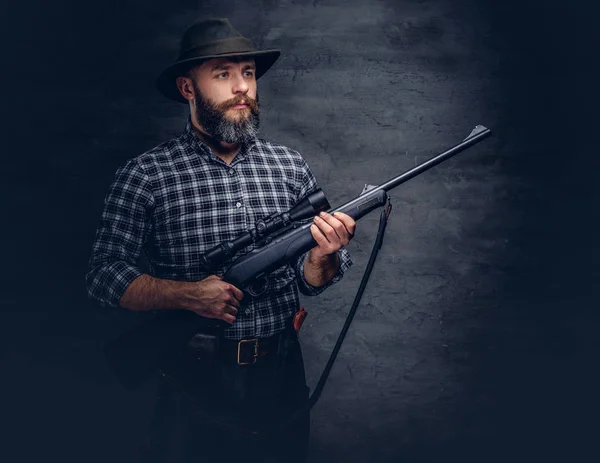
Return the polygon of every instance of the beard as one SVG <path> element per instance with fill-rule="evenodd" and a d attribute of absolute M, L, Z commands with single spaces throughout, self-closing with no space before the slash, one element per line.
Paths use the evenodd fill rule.
<path fill-rule="evenodd" d="M 258 94 L 256 100 L 246 96 L 238 96 L 224 102 L 216 104 L 206 99 L 195 83 L 194 86 L 197 96 L 194 101 L 195 103 L 195 113 L 197 120 L 211 137 L 229 143 L 234 144 L 246 142 L 253 138 L 258 134 L 260 123 L 259 113 Z M 248 105 L 248 109 L 233 110 L 236 115 L 231 117 L 227 114 L 228 110 L 234 106 L 243 102 Z"/>

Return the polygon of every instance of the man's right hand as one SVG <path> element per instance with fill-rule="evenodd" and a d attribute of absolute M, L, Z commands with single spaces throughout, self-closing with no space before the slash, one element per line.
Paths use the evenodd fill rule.
<path fill-rule="evenodd" d="M 185 308 L 207 318 L 221 319 L 230 324 L 234 323 L 236 319 L 237 310 L 244 295 L 243 292 L 236 287 L 224 281 L 216 275 L 212 275 L 198 282 L 188 283 Z"/>
<path fill-rule="evenodd" d="M 212 275 L 203 280 L 195 282 L 179 281 L 156 278 L 147 274 L 143 274 L 131 282 L 120 299 L 120 305 L 125 308 L 141 311 L 165 309 L 183 309 L 192 311 L 204 317 L 222 320 L 230 324 L 235 323 L 237 310 L 244 295 L 238 288 L 224 281 L 216 275 Z"/>

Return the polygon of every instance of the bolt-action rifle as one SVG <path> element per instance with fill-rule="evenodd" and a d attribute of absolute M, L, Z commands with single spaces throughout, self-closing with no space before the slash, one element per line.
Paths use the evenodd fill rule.
<path fill-rule="evenodd" d="M 204 269 L 213 269 L 230 259 L 240 250 L 254 243 L 256 248 L 233 261 L 223 276 L 223 280 L 256 297 L 265 292 L 269 273 L 298 258 L 304 253 L 317 245 L 310 231 L 310 223 L 300 222 L 330 208 L 323 192 L 319 189 L 306 197 L 289 211 L 281 214 L 275 214 L 257 222 L 255 228 L 244 233 L 231 241 L 220 244 L 200 257 L 201 264 Z M 105 347 L 107 358 L 124 385 L 129 388 L 135 387 L 174 355 L 176 346 L 181 345 L 182 340 L 189 340 L 198 330 L 200 326 L 218 328 L 224 326 L 224 322 L 207 319 L 187 310 L 170 310 L 157 312 L 153 319 L 125 333 Z M 490 130 L 478 124 L 464 140 L 446 151 L 378 186 L 367 187 L 358 197 L 328 212 L 344 212 L 356 221 L 377 208 L 384 207 L 389 200 L 388 191 L 472 146 L 490 135 Z"/>

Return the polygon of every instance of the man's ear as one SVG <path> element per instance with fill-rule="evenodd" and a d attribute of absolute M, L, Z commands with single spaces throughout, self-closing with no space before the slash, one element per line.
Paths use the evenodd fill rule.
<path fill-rule="evenodd" d="M 180 76 L 176 78 L 176 84 L 181 94 L 184 98 L 190 102 L 194 100 L 195 96 L 195 92 L 192 80 L 188 77 Z"/>

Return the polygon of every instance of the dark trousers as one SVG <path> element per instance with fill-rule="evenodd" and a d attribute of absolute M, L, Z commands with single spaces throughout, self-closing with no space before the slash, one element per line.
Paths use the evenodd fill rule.
<path fill-rule="evenodd" d="M 304 463 L 307 457 L 310 421 L 308 411 L 284 429 L 280 424 L 291 414 L 306 404 L 308 397 L 302 353 L 295 333 L 291 327 L 280 337 L 278 349 L 271 354 L 259 358 L 255 364 L 240 366 L 233 358 L 220 358 L 210 366 L 202 362 L 187 361 L 182 363 L 177 370 L 160 374 L 158 393 L 148 441 L 142 452 L 142 463 L 233 462 L 281 462 Z"/>

